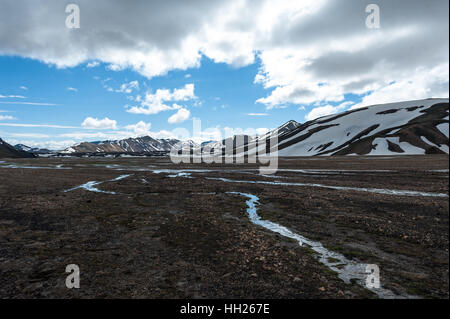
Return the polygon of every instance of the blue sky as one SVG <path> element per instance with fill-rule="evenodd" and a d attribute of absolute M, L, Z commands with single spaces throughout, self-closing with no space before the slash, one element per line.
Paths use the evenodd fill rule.
<path fill-rule="evenodd" d="M 176 138 L 200 140 L 216 140 L 234 134 L 257 134 L 279 126 L 292 119 L 300 122 L 368 105 L 428 98 L 449 98 L 449 0 L 378 0 L 377 5 L 368 10 L 367 1 L 305 0 L 227 0 L 107 1 L 76 0 L 68 12 L 65 1 L 36 0 L 32 1 L 1 0 L 0 5 L 0 137 L 11 143 L 59 149 L 84 141 L 92 141 L 150 135 L 156 138 Z M 201 120 L 202 132 L 193 132 L 193 123 Z"/>
<path fill-rule="evenodd" d="M 87 67 L 88 63 L 70 68 L 59 68 L 34 60 L 18 57 L 0 57 L 0 68 L 2 72 L 0 79 L 0 110 L 5 119 L 0 122 L 0 136 L 15 143 L 25 143 L 45 146 L 48 140 L 55 141 L 54 145 L 83 141 L 92 141 L 105 139 L 100 135 L 91 137 L 87 134 L 110 134 L 111 138 L 122 137 L 123 128 L 140 122 L 151 123 L 151 132 L 171 131 L 176 128 L 184 128 L 192 132 L 192 118 L 201 119 L 202 129 L 216 127 L 220 129 L 227 127 L 235 129 L 268 129 L 276 127 L 291 119 L 303 122 L 310 109 L 307 105 L 300 109 L 301 105 L 289 104 L 285 106 L 268 110 L 265 105 L 255 102 L 260 98 L 267 96 L 271 90 L 253 82 L 260 66 L 257 61 L 249 66 L 236 68 L 223 63 L 216 63 L 205 57 L 201 61 L 201 65 L 184 71 L 171 71 L 166 75 L 149 79 L 132 70 L 112 71 L 104 64 L 100 63 L 94 67 Z M 190 111 L 190 117 L 181 123 L 168 123 L 168 119 L 176 110 L 163 111 L 157 114 L 135 114 L 127 112 L 128 107 L 139 104 L 130 99 L 148 92 L 153 93 L 158 89 L 167 89 L 172 90 L 184 87 L 187 84 L 194 84 L 195 98 L 178 103 Z M 80 126 L 87 117 L 98 119 L 108 118 L 117 122 L 115 129 L 91 129 Z M 134 89 L 129 93 L 119 92 L 122 83 L 139 82 L 139 89 Z M 345 100 L 360 101 L 358 96 L 350 96 Z M 80 138 L 66 134 L 78 134 Z M 39 127 L 27 125 L 44 125 Z"/>

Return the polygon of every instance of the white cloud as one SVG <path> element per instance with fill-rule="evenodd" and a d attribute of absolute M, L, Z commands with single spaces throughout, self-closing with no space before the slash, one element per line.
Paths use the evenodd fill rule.
<path fill-rule="evenodd" d="M 85 141 L 88 139 L 96 139 L 107 140 L 121 138 L 123 137 L 123 135 L 115 132 L 85 132 L 75 131 L 73 132 L 64 133 L 54 136 L 56 137 L 71 138 L 80 141 Z"/>
<path fill-rule="evenodd" d="M 6 115 L 0 115 L 0 120 L 14 120 L 17 118 L 12 117 L 14 116 Z"/>
<path fill-rule="evenodd" d="M 27 97 L 20 95 L 4 95 L 0 94 L 0 98 L 15 98 L 24 99 Z"/>
<path fill-rule="evenodd" d="M 351 107 L 354 109 L 371 105 L 394 102 L 423 99 L 427 98 L 431 96 L 438 97 L 448 97 L 448 75 L 449 63 L 438 66 L 430 70 L 417 70 L 415 74 L 408 78 L 379 87 L 378 89 L 363 97 L 362 102 Z"/>
<path fill-rule="evenodd" d="M 5 102 L 0 102 L 0 104 L 9 104 L 26 105 L 44 106 L 59 106 L 60 104 L 49 103 L 33 102 L 19 102 L 7 101 Z"/>
<path fill-rule="evenodd" d="M 28 90 L 28 87 L 24 86 L 20 86 L 20 89 L 24 90 Z"/>
<path fill-rule="evenodd" d="M 190 116 L 190 111 L 184 108 L 180 108 L 176 113 L 169 117 L 168 122 L 168 123 L 173 124 L 175 124 L 183 122 L 187 120 Z"/>
<path fill-rule="evenodd" d="M 409 85 L 427 93 L 421 97 L 433 97 L 448 96 L 448 15 L 439 11 L 448 9 L 448 2 L 436 0 L 431 7 L 420 1 L 410 1 L 397 7 L 390 1 L 378 1 L 382 16 L 381 29 L 377 30 L 364 28 L 364 3 L 350 1 L 342 3 L 337 1 L 323 1 L 315 12 L 300 19 L 287 16 L 283 23 L 275 27 L 272 34 L 280 39 L 278 44 L 269 46 L 258 54 L 263 64 L 254 81 L 273 91 L 268 96 L 258 99 L 259 103 L 265 104 L 267 108 L 283 107 L 289 104 L 304 104 L 337 102 L 344 101 L 344 94 L 366 94 L 372 91 L 375 95 L 373 100 L 377 104 L 376 97 L 385 101 L 396 101 L 400 94 L 392 94 L 381 89 L 392 82 L 414 82 Z M 447 68 L 443 73 L 441 87 L 436 86 L 436 78 L 428 75 L 429 70 L 446 64 Z"/>
<path fill-rule="evenodd" d="M 257 128 L 256 131 L 257 135 L 263 135 L 268 132 L 271 131 L 267 128 Z"/>
<path fill-rule="evenodd" d="M 156 114 L 163 111 L 172 110 L 178 110 L 182 107 L 175 103 L 169 105 L 165 102 L 171 102 L 186 101 L 196 99 L 194 92 L 194 84 L 187 84 L 183 87 L 178 89 L 171 90 L 167 89 L 158 89 L 155 93 L 151 93 L 147 92 L 144 98 L 141 102 L 141 106 L 134 106 L 127 109 L 127 112 L 137 114 L 144 114 L 148 115 L 152 114 Z"/>
<path fill-rule="evenodd" d="M 91 68 L 93 68 L 98 66 L 101 64 L 97 61 L 92 61 L 94 62 L 89 62 L 86 66 L 86 67 Z"/>
<path fill-rule="evenodd" d="M 17 127 L 27 127 L 32 128 L 30 127 L 37 128 L 47 128 L 66 129 L 70 129 L 77 128 L 79 127 L 71 126 L 58 125 L 48 124 L 35 124 L 17 123 L 0 123 L 0 126 Z"/>
<path fill-rule="evenodd" d="M 122 130 L 111 131 L 95 132 L 82 132 L 78 131 L 60 134 L 53 137 L 64 138 L 70 138 L 75 140 L 79 142 L 81 141 L 94 140 L 118 140 L 132 137 L 136 137 L 148 135 L 154 138 L 176 138 L 176 134 L 172 131 L 165 131 L 165 130 L 153 132 L 149 130 L 150 126 L 150 123 L 139 122 L 135 124 L 125 126 Z"/>
<path fill-rule="evenodd" d="M 268 108 L 286 107 L 291 104 L 336 103 L 343 101 L 346 94 L 374 94 L 373 98 L 395 100 L 387 88 L 393 82 L 406 84 L 412 80 L 411 87 L 419 88 L 429 97 L 448 96 L 448 70 L 444 72 L 444 85 L 436 84 L 436 79 L 427 76 L 430 70 L 448 63 L 448 0 L 425 1 L 421 0 L 377 0 L 381 10 L 381 29 L 368 29 L 365 25 L 367 3 L 363 1 L 303 0 L 263 0 L 259 1 L 241 0 L 219 1 L 204 0 L 182 1 L 144 1 L 131 5 L 121 2 L 78 0 L 77 4 L 86 9 L 82 12 L 86 26 L 76 30 L 68 30 L 61 21 L 65 4 L 57 1 L 41 3 L 40 10 L 13 0 L 2 0 L 0 7 L 0 54 L 24 56 L 61 67 L 71 67 L 84 63 L 103 62 L 112 70 L 132 69 L 149 78 L 166 74 L 172 70 L 186 70 L 199 66 L 203 55 L 215 62 L 222 62 L 237 68 L 254 63 L 256 54 L 261 65 L 254 81 L 270 91 L 268 95 L 257 100 Z M 129 110 L 134 113 L 153 114 L 174 107 L 164 104 L 138 105 Z M 108 19 L 98 18 L 107 15 Z"/>
<path fill-rule="evenodd" d="M 129 94 L 132 93 L 133 90 L 139 90 L 139 82 L 137 81 L 130 81 L 132 82 L 124 83 L 122 84 L 118 90 L 115 91 L 118 92 L 125 93 Z"/>
<path fill-rule="evenodd" d="M 73 87 L 67 87 L 68 92 L 69 91 L 78 92 L 78 89 Z"/>
<path fill-rule="evenodd" d="M 249 113 L 246 115 L 253 116 L 267 116 L 270 114 L 266 113 Z"/>
<path fill-rule="evenodd" d="M 32 140 L 28 140 L 13 138 L 8 138 L 7 141 L 10 145 L 22 144 L 26 145 L 30 147 L 35 147 L 48 149 L 53 150 L 62 150 L 70 146 L 75 144 L 77 142 L 74 140 L 50 140 L 40 141 Z M 40 136 L 38 134 L 38 138 L 46 138 L 48 137 Z M 23 136 L 23 137 L 27 138 L 29 136 Z M 21 136 L 16 136 L 20 138 Z"/>
<path fill-rule="evenodd" d="M 88 117 L 82 122 L 81 126 L 86 129 L 116 129 L 117 127 L 117 123 L 115 120 L 111 120 L 108 118 L 100 119 L 89 117 Z"/>
<path fill-rule="evenodd" d="M 4 135 L 10 137 L 33 138 L 37 138 L 35 139 L 44 138 L 49 138 L 50 136 L 50 135 L 38 133 L 7 133 Z M 24 144 L 23 142 L 22 144 Z"/>
<path fill-rule="evenodd" d="M 143 121 L 141 121 L 135 124 L 125 126 L 125 129 L 128 130 L 132 131 L 135 135 L 140 136 L 149 135 L 151 134 L 150 130 L 151 126 L 151 123 L 146 123 Z"/>

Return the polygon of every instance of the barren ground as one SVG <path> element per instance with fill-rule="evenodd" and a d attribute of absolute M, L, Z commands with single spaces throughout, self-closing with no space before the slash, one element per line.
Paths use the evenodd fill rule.
<path fill-rule="evenodd" d="M 350 187 L 416 191 L 449 194 L 448 156 L 433 155 L 429 156 L 302 158 L 281 158 L 279 173 L 274 176 L 259 176 L 254 165 L 220 165 L 192 164 L 176 165 L 164 158 L 124 158 L 8 159 L 0 161 L 0 298 L 375 298 L 374 294 L 354 283 L 346 284 L 333 272 L 319 262 L 312 250 L 251 223 L 246 212 L 246 199 L 227 192 L 244 192 L 260 197 L 259 214 L 262 218 L 276 222 L 353 260 L 380 265 L 382 286 L 396 293 L 431 298 L 449 298 L 449 197 L 401 196 L 307 186 L 236 183 L 205 179 L 208 177 L 227 178 L 233 180 L 315 184 Z M 78 264 L 81 271 L 81 288 L 69 290 L 65 286 L 67 264 Z M 117 193 L 109 194 L 78 189 L 68 192 L 63 191 L 90 181 L 107 181 L 129 173 L 127 179 L 99 184 L 97 189 Z M 213 169 L 209 172 L 191 172 L 191 178 L 170 176 L 173 172 L 153 173 L 154 169 L 182 169 Z"/>

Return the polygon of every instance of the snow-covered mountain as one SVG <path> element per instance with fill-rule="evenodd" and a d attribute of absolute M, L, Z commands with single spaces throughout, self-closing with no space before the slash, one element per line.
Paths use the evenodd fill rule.
<path fill-rule="evenodd" d="M 52 151 L 47 149 L 35 148 L 27 146 L 23 144 L 17 144 L 13 146 L 15 147 L 14 148 L 21 151 L 29 152 L 35 154 L 50 154 L 54 152 Z"/>
<path fill-rule="evenodd" d="M 258 145 L 259 153 L 261 145 L 266 145 L 266 139 L 271 136 L 277 136 L 277 147 L 279 156 L 352 155 L 402 155 L 425 154 L 449 154 L 449 99 L 427 99 L 421 100 L 375 105 L 356 109 L 315 119 L 302 124 L 292 120 L 272 131 L 257 137 L 244 135 L 231 137 L 222 141 L 198 144 L 192 141 L 181 142 L 175 139 L 155 139 L 149 136 L 112 141 L 92 142 L 86 142 L 80 143 L 66 149 L 61 153 L 139 153 L 168 152 L 175 146 L 185 149 L 194 149 L 195 155 L 204 152 L 214 152 L 214 149 L 222 149 L 225 144 L 232 144 L 236 154 L 251 154 L 257 151 L 254 145 Z"/>
<path fill-rule="evenodd" d="M 326 116 L 301 124 L 294 121 L 290 121 L 278 128 L 262 136 L 256 137 L 234 137 L 234 146 L 236 154 L 253 154 L 256 149 L 255 145 L 264 145 L 269 136 L 277 136 L 278 156 L 350 155 L 401 155 L 424 154 L 449 154 L 449 99 L 428 99 L 422 100 L 376 105 L 351 110 L 338 114 Z M 222 148 L 225 141 L 208 144 L 207 152 L 213 152 L 212 148 Z"/>
<path fill-rule="evenodd" d="M 181 141 L 174 139 L 155 139 L 149 136 L 143 136 L 145 137 L 129 138 L 121 140 L 90 142 L 85 142 L 74 145 L 61 152 L 66 154 L 75 153 L 141 153 L 164 152 L 170 151 L 174 145 Z M 192 141 L 183 142 L 183 147 L 196 147 L 200 146 Z"/>
<path fill-rule="evenodd" d="M 4 141 L 0 138 L 0 158 L 27 158 L 36 157 L 32 154 L 22 150 L 17 150 L 16 148 L 9 144 Z"/>

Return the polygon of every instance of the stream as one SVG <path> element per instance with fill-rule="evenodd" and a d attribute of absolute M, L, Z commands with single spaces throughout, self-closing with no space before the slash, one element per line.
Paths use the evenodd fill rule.
<path fill-rule="evenodd" d="M 238 183 L 261 184 L 271 185 L 294 186 L 314 187 L 338 190 L 365 192 L 368 192 L 380 194 L 400 196 L 412 196 L 435 197 L 449 197 L 449 195 L 441 193 L 433 193 L 416 191 L 404 190 L 378 189 L 380 188 L 366 188 L 354 187 L 336 186 L 328 185 L 312 183 L 299 183 L 279 182 L 271 181 L 235 180 L 230 179 L 226 178 L 222 178 L 206 177 L 206 179 L 215 180 L 232 183 Z"/>
<path fill-rule="evenodd" d="M 99 181 L 90 181 L 86 183 L 72 188 L 64 191 L 64 192 L 68 192 L 79 189 L 84 189 L 88 191 L 101 193 L 110 194 L 116 194 L 115 192 L 105 191 L 99 189 L 94 186 L 96 186 L 106 182 L 113 182 L 121 180 L 130 176 L 132 175 L 123 175 L 111 180 L 103 181 L 97 182 Z"/>
<path fill-rule="evenodd" d="M 354 281 L 365 288 L 368 289 L 378 295 L 378 297 L 386 299 L 411 298 L 416 298 L 410 295 L 404 296 L 396 295 L 391 291 L 380 286 L 380 288 L 368 288 L 366 285 L 366 279 L 369 273 L 366 270 L 367 264 L 359 263 L 349 260 L 341 254 L 328 250 L 319 242 L 313 241 L 301 235 L 294 233 L 285 227 L 273 222 L 266 220 L 262 220 L 260 216 L 257 213 L 258 197 L 248 193 L 234 192 L 230 192 L 227 194 L 239 195 L 248 198 L 246 202 L 247 206 L 247 212 L 252 223 L 260 226 L 286 237 L 296 240 L 300 246 L 307 245 L 318 254 L 318 258 L 320 262 L 338 274 L 339 278 L 348 284 Z"/>

